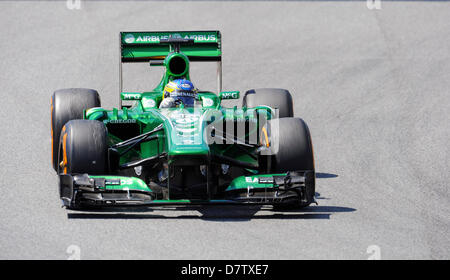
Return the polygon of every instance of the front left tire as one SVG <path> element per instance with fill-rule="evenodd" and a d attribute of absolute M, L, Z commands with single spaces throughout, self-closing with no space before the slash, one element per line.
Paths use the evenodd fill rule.
<path fill-rule="evenodd" d="M 92 120 L 72 120 L 65 124 L 61 131 L 61 135 L 59 143 L 59 155 L 58 174 L 81 174 L 86 173 L 92 175 L 99 175 L 106 174 L 108 170 L 107 165 L 108 150 L 107 141 L 107 130 L 103 122 Z"/>
<path fill-rule="evenodd" d="M 58 155 L 59 141 L 62 127 L 70 120 L 79 119 L 83 119 L 83 111 L 95 107 L 100 107 L 101 105 L 99 94 L 96 90 L 81 88 L 70 88 L 66 89 L 61 89 L 54 92 L 51 98 L 51 131 L 52 153 L 52 164 L 55 171 L 58 171 Z"/>

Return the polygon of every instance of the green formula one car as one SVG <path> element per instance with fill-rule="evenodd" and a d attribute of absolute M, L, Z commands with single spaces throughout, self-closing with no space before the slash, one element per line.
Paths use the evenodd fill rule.
<path fill-rule="evenodd" d="M 243 97 L 242 107 L 227 108 L 222 106 L 222 100 L 239 98 L 239 91 L 222 92 L 221 35 L 219 31 L 184 31 L 180 32 L 120 32 L 120 107 L 109 110 L 101 108 L 99 93 L 95 90 L 80 88 L 61 89 L 54 92 L 51 100 L 52 156 L 53 166 L 59 177 L 59 192 L 63 205 L 71 210 L 95 206 L 139 206 L 191 204 L 268 204 L 277 206 L 304 207 L 315 201 L 315 176 L 313 150 L 309 129 L 302 119 L 293 117 L 293 104 L 291 94 L 286 90 L 269 88 L 248 90 Z M 124 92 L 122 88 L 122 63 L 148 62 L 151 66 L 165 67 L 165 72 L 160 82 L 153 90 L 146 92 Z M 197 61 L 217 61 L 217 93 L 195 89 L 190 81 L 189 63 Z"/>

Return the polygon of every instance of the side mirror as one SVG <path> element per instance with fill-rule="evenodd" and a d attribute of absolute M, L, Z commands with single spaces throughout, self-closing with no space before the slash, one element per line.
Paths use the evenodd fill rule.
<path fill-rule="evenodd" d="M 221 100 L 230 99 L 239 99 L 239 91 L 222 91 L 224 92 L 220 92 L 219 97 Z"/>

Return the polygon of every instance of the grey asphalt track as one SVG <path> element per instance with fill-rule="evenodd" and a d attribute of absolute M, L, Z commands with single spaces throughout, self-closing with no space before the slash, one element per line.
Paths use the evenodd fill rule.
<path fill-rule="evenodd" d="M 176 3 L 119 1 L 83 2 L 80 10 L 69 10 L 64 2 L 16 2 L 0 1 L 0 83 L 1 87 L 0 132 L 0 259 L 68 259 L 72 245 L 79 246 L 81 259 L 175 259 L 366 259 L 379 256 L 383 259 L 448 259 L 450 255 L 449 139 L 450 135 L 450 2 L 382 2 L 382 10 L 369 10 L 364 2 L 188 2 Z M 60 207 L 57 191 L 57 178 L 50 163 L 50 96 L 55 89 L 70 87 L 87 87 L 99 90 L 104 108 L 111 108 L 118 105 L 118 32 L 124 30 L 197 30 L 222 30 L 224 90 L 244 90 L 255 87 L 277 87 L 289 89 L 294 95 L 295 115 L 304 118 L 311 130 L 316 156 L 318 205 L 303 211 L 275 212 L 269 207 L 203 207 L 142 209 L 125 212 L 68 212 Z M 152 71 L 146 67 L 131 73 L 141 73 L 139 79 L 126 75 L 125 86 L 132 89 L 150 89 L 148 77 Z M 193 80 L 201 87 L 214 88 L 214 73 L 193 75 Z"/>

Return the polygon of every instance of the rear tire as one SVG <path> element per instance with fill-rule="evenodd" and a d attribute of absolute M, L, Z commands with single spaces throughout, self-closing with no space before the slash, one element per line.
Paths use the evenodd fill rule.
<path fill-rule="evenodd" d="M 278 117 L 281 118 L 289 117 L 293 117 L 294 114 L 292 97 L 288 90 L 283 89 L 271 88 L 263 88 L 259 89 L 254 89 L 248 90 L 245 94 L 243 98 L 243 102 L 242 106 L 251 107 L 262 106 L 260 105 L 268 106 L 274 109 L 278 109 Z"/>
<path fill-rule="evenodd" d="M 58 153 L 59 141 L 62 127 L 70 120 L 79 119 L 83 119 L 83 111 L 93 107 L 99 107 L 101 106 L 99 94 L 96 90 L 80 88 L 70 88 L 68 89 L 62 89 L 54 92 L 51 99 L 51 125 L 52 147 L 52 161 L 53 167 L 57 172 L 58 166 Z"/>
<path fill-rule="evenodd" d="M 58 173 L 70 174 L 83 173 L 102 175 L 107 173 L 107 152 L 108 148 L 107 143 L 107 131 L 105 126 L 102 122 L 94 120 L 71 120 L 63 127 L 60 140 L 59 151 L 59 162 L 62 164 L 58 165 Z"/>
<path fill-rule="evenodd" d="M 284 205 L 289 207 L 300 208 L 305 207 L 314 201 L 315 189 L 315 173 L 313 149 L 309 128 L 303 120 L 299 118 L 285 118 L 281 119 L 269 120 L 266 127 L 270 136 L 271 150 L 271 155 L 268 155 L 267 161 L 269 164 L 269 169 L 270 173 L 282 173 L 290 171 L 308 171 L 306 178 L 306 184 L 305 193 L 306 201 L 298 201 Z"/>

